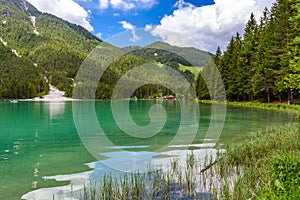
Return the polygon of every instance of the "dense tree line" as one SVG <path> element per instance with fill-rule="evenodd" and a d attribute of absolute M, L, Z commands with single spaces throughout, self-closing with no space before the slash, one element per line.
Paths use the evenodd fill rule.
<path fill-rule="evenodd" d="M 213 59 L 214 63 L 207 62 L 203 72 L 203 76 L 212 76 L 206 84 L 201 76 L 198 77 L 196 89 L 199 99 L 208 99 L 210 96 L 219 94 L 209 94 L 207 88 L 215 87 L 215 93 L 218 93 L 218 82 L 213 78 L 215 73 L 210 66 L 215 64 L 222 76 L 225 87 L 227 99 L 231 101 L 246 101 L 258 100 L 267 102 L 276 101 L 284 101 L 289 100 L 293 102 L 295 97 L 299 96 L 300 88 L 300 7 L 300 0 L 277 0 L 270 10 L 265 9 L 258 23 L 252 13 L 245 28 L 245 32 L 243 36 L 237 33 L 231 40 L 228 45 L 226 50 L 222 54 L 219 47 Z"/>

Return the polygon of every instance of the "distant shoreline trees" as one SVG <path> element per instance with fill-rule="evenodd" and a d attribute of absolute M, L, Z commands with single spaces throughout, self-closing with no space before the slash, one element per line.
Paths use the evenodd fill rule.
<path fill-rule="evenodd" d="M 226 98 L 231 101 L 250 101 L 257 100 L 265 102 L 280 101 L 288 101 L 293 103 L 295 97 L 299 96 L 300 88 L 300 0 L 291 1 L 281 0 L 277 0 L 273 5 L 271 10 L 265 9 L 259 23 L 255 19 L 252 13 L 245 28 L 245 32 L 242 38 L 238 33 L 231 39 L 225 52 L 221 53 L 219 47 L 214 57 L 214 61 L 223 79 L 226 92 Z M 203 83 L 203 79 L 199 75 L 196 85 L 196 89 L 199 99 L 207 99 L 209 96 L 206 83 Z M 213 76 L 213 72 L 209 71 L 209 62 L 203 72 L 203 76 Z"/>

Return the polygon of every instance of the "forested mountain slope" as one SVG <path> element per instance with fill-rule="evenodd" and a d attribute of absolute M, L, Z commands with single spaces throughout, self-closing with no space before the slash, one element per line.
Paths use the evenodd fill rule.
<path fill-rule="evenodd" d="M 18 57 L 12 52 L 10 48 L 6 47 L 1 43 L 0 44 L 0 78 L 0 97 L 12 99 L 13 98 L 34 98 L 37 94 L 49 91 L 48 85 L 42 74 L 40 73 L 41 69 L 38 67 L 33 65 L 31 61 L 25 58 Z"/>
<path fill-rule="evenodd" d="M 15 67 L 20 68 L 24 67 L 28 69 L 32 68 L 41 77 L 47 77 L 50 83 L 62 90 L 66 91 L 69 96 L 71 92 L 72 80 L 75 76 L 82 62 L 90 51 L 102 41 L 80 26 L 68 22 L 49 14 L 45 14 L 40 12 L 30 4 L 24 0 L 0 0 L 0 10 L 1 16 L 0 31 L 1 43 L 6 46 L 6 50 L 10 48 L 18 59 L 24 58 L 28 64 L 22 66 L 20 62 L 16 62 Z M 47 88 L 43 88 L 39 90 L 33 95 L 18 95 L 18 93 L 13 91 L 14 95 L 10 94 L 10 98 L 28 98 L 36 95 L 41 92 L 47 93 Z M 9 54 L 1 52 L 1 69 L 10 67 L 7 63 L 11 58 Z M 8 87 L 12 82 L 5 85 L 1 84 L 2 93 L 12 89 Z M 19 86 L 15 86 L 12 90 L 24 90 Z M 9 70 L 3 71 L 2 77 L 9 76 L 5 73 Z M 18 78 L 14 76 L 11 81 Z M 28 78 L 27 83 L 32 82 Z M 2 95 L 1 97 L 7 98 L 7 96 Z"/>

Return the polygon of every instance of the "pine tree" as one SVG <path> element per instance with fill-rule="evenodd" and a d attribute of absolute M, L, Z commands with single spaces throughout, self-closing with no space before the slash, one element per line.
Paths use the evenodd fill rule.
<path fill-rule="evenodd" d="M 252 13 L 248 22 L 246 26 L 245 31 L 244 37 L 242 41 L 242 49 L 239 60 L 238 61 L 238 74 L 239 72 L 238 81 L 238 87 L 239 85 L 238 91 L 239 95 L 244 99 L 253 100 L 254 97 L 253 92 L 253 82 L 254 82 L 253 78 L 256 71 L 257 59 L 256 54 L 257 56 L 258 37 L 257 39 L 258 30 L 257 23 L 253 13 Z"/>
<path fill-rule="evenodd" d="M 207 61 L 204 68 L 200 74 L 198 76 L 196 83 L 196 92 L 199 99 L 204 99 L 219 100 L 224 101 L 225 94 L 224 93 L 224 86 L 222 83 L 222 79 L 219 72 L 218 71 L 219 65 L 220 67 L 222 53 L 220 47 L 218 47 L 216 52 L 214 56 L 212 56 L 212 59 Z"/>
<path fill-rule="evenodd" d="M 231 100 L 235 100 L 239 101 L 240 99 L 240 95 L 238 92 L 238 77 L 239 75 L 237 70 L 238 66 L 238 62 L 240 54 L 242 47 L 242 42 L 239 33 L 237 33 L 235 38 L 233 36 L 227 48 L 227 51 L 225 51 L 223 57 L 222 55 L 220 70 L 223 80 L 225 86 L 227 99 Z"/>
<path fill-rule="evenodd" d="M 258 36 L 257 59 L 257 67 L 256 72 L 253 79 L 253 90 L 254 94 L 260 99 L 264 99 L 266 98 L 269 103 L 271 100 L 271 94 L 274 88 L 275 82 L 275 72 L 273 69 L 275 61 L 274 62 L 273 57 L 272 50 L 277 47 L 272 43 L 273 37 L 272 30 L 274 20 L 271 22 L 271 14 L 266 7 L 261 18 L 260 23 L 258 30 Z"/>
<path fill-rule="evenodd" d="M 201 73 L 199 73 L 196 81 L 196 94 L 198 98 L 198 99 L 202 99 L 202 100 L 206 99 L 210 99 L 209 93 L 206 82 L 205 83 L 204 77 L 209 75 L 210 73 L 210 68 L 206 65 L 203 69 Z"/>
<path fill-rule="evenodd" d="M 225 101 L 226 99 L 226 94 L 224 85 L 221 74 L 221 66 L 222 59 L 221 61 L 222 56 L 222 52 L 219 46 L 218 47 L 214 56 L 213 55 L 213 59 L 215 66 L 214 65 L 215 69 L 214 76 L 215 76 L 214 81 L 214 90 L 213 88 L 214 96 L 214 100 L 221 101 Z"/>

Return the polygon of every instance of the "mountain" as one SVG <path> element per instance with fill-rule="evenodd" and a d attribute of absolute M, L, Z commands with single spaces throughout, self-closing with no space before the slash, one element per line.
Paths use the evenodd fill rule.
<path fill-rule="evenodd" d="M 135 47 L 128 47 L 122 49 L 127 51 L 130 50 L 129 54 L 135 55 L 144 59 L 150 62 L 153 61 L 163 64 L 167 65 L 180 72 L 184 75 L 187 80 L 194 84 L 197 77 L 201 69 L 212 56 L 212 54 L 195 48 L 189 47 L 181 47 L 173 46 L 167 43 L 161 42 L 155 42 L 143 48 Z"/>
<path fill-rule="evenodd" d="M 171 45 L 167 43 L 161 42 L 156 42 L 147 46 L 146 48 L 150 48 L 160 49 L 166 51 L 171 52 L 179 57 L 181 57 L 181 60 L 184 59 L 186 63 L 181 63 L 188 66 L 203 67 L 206 63 L 207 61 L 211 59 L 212 54 L 205 51 L 200 50 L 193 47 L 180 47 Z M 182 61 L 178 60 L 179 63 L 183 62 Z"/>
<path fill-rule="evenodd" d="M 163 42 L 155 42 L 143 48 L 139 46 L 131 46 L 122 48 L 122 51 L 141 57 L 146 60 L 154 60 L 156 61 L 164 64 L 170 62 L 174 62 L 187 66 L 203 67 L 206 63 L 209 59 L 210 60 L 213 54 L 191 47 L 183 47 L 173 46 L 167 43 Z"/>
<path fill-rule="evenodd" d="M 36 87 L 35 92 L 23 92 L 31 95 L 20 94 L 15 91 L 20 91 L 25 90 L 21 84 L 12 89 L 7 86 L 13 84 L 13 80 L 26 79 L 30 82 L 29 77 L 22 77 L 22 74 L 17 73 L 12 75 L 11 69 L 7 69 L 14 66 L 4 64 L 11 62 L 8 60 L 23 60 L 19 62 L 13 62 L 15 67 L 29 72 L 30 74 L 33 69 L 40 77 L 46 78 L 42 80 L 43 86 L 47 80 L 52 84 L 62 90 L 66 91 L 67 95 L 71 95 L 73 80 L 82 62 L 91 50 L 102 42 L 102 41 L 82 27 L 68 22 L 53 15 L 40 12 L 25 0 L 0 0 L 0 7 L 1 19 L 0 28 L 1 52 L 1 66 L 2 72 L 0 76 L 1 79 L 0 92 L 2 98 L 29 98 L 47 93 L 48 87 Z M 4 78 L 10 76 L 14 77 L 7 84 L 3 84 Z M 6 52 L 9 48 L 16 57 L 11 58 L 11 53 Z M 11 90 L 15 90 L 8 95 L 6 93 Z"/>
<path fill-rule="evenodd" d="M 91 51 L 95 49 L 101 49 L 102 53 L 102 57 L 106 55 L 110 56 L 117 51 L 123 51 L 125 54 L 119 58 L 114 58 L 112 62 L 101 78 L 96 91 L 95 98 L 106 99 L 111 98 L 114 87 L 119 79 L 123 76 L 130 70 L 137 66 L 150 63 L 157 67 L 153 69 L 160 70 L 165 64 L 179 71 L 189 80 L 192 85 L 195 85 L 195 80 L 199 72 L 199 68 L 205 65 L 206 60 L 211 59 L 211 54 L 194 48 L 185 48 L 173 46 L 162 42 L 157 42 L 143 48 L 137 46 L 120 49 L 102 41 L 82 27 L 71 23 L 50 14 L 40 12 L 25 0 L 0 0 L 0 11 L 1 15 L 0 28 L 0 47 L 1 53 L 0 57 L 1 61 L 0 66 L 0 98 L 30 98 L 47 94 L 49 89 L 49 84 L 53 85 L 59 89 L 65 91 L 66 96 L 72 96 L 74 86 L 88 88 L 89 81 L 88 76 L 83 80 L 75 83 L 76 76 L 81 65 Z M 155 85 L 147 85 L 138 89 L 133 95 L 142 98 L 154 97 L 160 94 L 170 94 L 171 92 L 166 88 Z M 83 89 L 80 97 L 85 98 L 89 98 L 90 94 L 86 93 L 89 89 Z M 82 85 L 81 82 L 87 83 Z"/>

